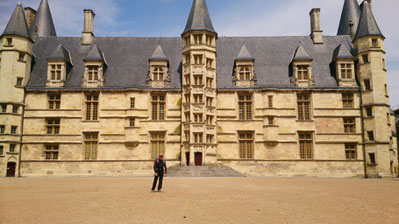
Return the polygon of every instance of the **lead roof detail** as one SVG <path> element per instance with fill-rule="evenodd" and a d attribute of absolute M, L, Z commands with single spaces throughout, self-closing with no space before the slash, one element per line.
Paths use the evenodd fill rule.
<path fill-rule="evenodd" d="M 149 59 L 151 61 L 168 61 L 168 60 L 163 51 L 161 46 L 159 44 L 158 46 L 155 50 L 153 54 Z"/>
<path fill-rule="evenodd" d="M 96 42 L 89 52 L 83 59 L 83 61 L 101 61 L 105 62 L 105 60 L 104 56 L 102 52 L 99 48 L 97 44 Z"/>
<path fill-rule="evenodd" d="M 341 43 L 335 50 L 334 53 L 334 59 L 353 59 L 354 57 L 349 51 L 346 46 Z"/>
<path fill-rule="evenodd" d="M 246 44 L 244 44 L 241 49 L 236 59 L 234 60 L 255 60 L 249 52 L 246 46 L 244 45 Z"/>
<path fill-rule="evenodd" d="M 64 61 L 72 64 L 70 57 L 70 55 L 69 51 L 64 48 L 61 43 L 60 43 L 56 49 L 47 59 L 59 59 L 64 60 Z"/>
<path fill-rule="evenodd" d="M 42 0 L 39 7 L 34 20 L 32 24 L 29 33 L 31 35 L 29 36 L 33 38 L 37 30 L 37 34 L 39 37 L 50 36 L 57 36 L 53 21 L 53 20 L 49 6 L 47 0 Z"/>
<path fill-rule="evenodd" d="M 15 35 L 27 38 L 30 38 L 26 21 L 23 7 L 21 1 L 19 1 L 7 25 L 3 34 L 4 35 Z"/>
<path fill-rule="evenodd" d="M 309 55 L 304 48 L 303 48 L 301 44 L 299 44 L 298 48 L 296 50 L 292 60 L 294 61 L 299 60 L 313 60 L 313 58 L 309 56 Z"/>
<path fill-rule="evenodd" d="M 367 36 L 384 36 L 379 28 L 377 23 L 371 10 L 371 8 L 370 4 L 366 1 L 364 1 L 361 6 L 362 10 L 361 16 L 359 22 L 358 28 L 355 37 L 355 39 Z"/>
<path fill-rule="evenodd" d="M 354 26 L 354 32 L 356 33 L 361 13 L 361 10 L 357 0 L 345 0 L 344 6 L 342 12 L 339 26 L 337 35 L 350 35 L 350 29 L 349 25 L 351 21 L 353 22 Z"/>
<path fill-rule="evenodd" d="M 188 18 L 186 26 L 183 32 L 184 33 L 194 30 L 204 30 L 216 33 L 213 26 L 209 13 L 206 2 L 205 0 L 194 0 L 192 6 L 189 17 Z"/>

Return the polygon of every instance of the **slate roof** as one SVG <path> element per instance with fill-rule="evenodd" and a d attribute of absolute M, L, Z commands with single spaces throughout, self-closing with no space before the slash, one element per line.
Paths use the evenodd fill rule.
<path fill-rule="evenodd" d="M 354 57 L 349 51 L 346 47 L 345 45 L 341 44 L 335 49 L 334 54 L 334 59 L 353 59 Z"/>
<path fill-rule="evenodd" d="M 355 39 L 360 38 L 366 36 L 383 36 L 381 31 L 378 26 L 370 7 L 369 3 L 366 1 L 364 1 L 361 6 L 362 10 L 361 16 L 359 22 L 358 28 L 355 37 Z"/>
<path fill-rule="evenodd" d="M 349 28 L 350 21 L 352 21 L 354 25 L 354 32 L 356 33 L 361 13 L 361 10 L 357 0 L 345 0 L 344 6 L 342 12 L 339 26 L 338 30 L 337 35 L 350 35 L 350 26 Z"/>
<path fill-rule="evenodd" d="M 60 43 L 53 53 L 46 59 L 61 59 L 66 61 L 67 62 L 72 64 L 72 62 L 70 58 L 70 54 L 68 50 L 63 47 L 61 43 Z"/>
<path fill-rule="evenodd" d="M 244 44 L 241 49 L 236 59 L 234 60 L 254 60 L 254 59 L 250 53 L 249 52 L 245 45 L 246 44 Z"/>
<path fill-rule="evenodd" d="M 35 18 L 32 24 L 29 32 L 30 37 L 34 38 L 33 37 L 37 28 L 37 33 L 39 37 L 50 36 L 57 36 L 56 33 L 51 13 L 47 0 L 42 0 L 37 11 Z"/>
<path fill-rule="evenodd" d="M 104 54 L 103 53 L 99 48 L 97 43 L 94 43 L 94 46 L 91 47 L 91 49 L 83 59 L 83 61 L 101 61 L 105 62 Z"/>
<path fill-rule="evenodd" d="M 15 35 L 23 37 L 30 38 L 26 21 L 23 6 L 22 8 L 22 3 L 19 1 L 7 25 L 3 34 L 4 35 Z"/>
<path fill-rule="evenodd" d="M 301 60 L 313 60 L 313 59 L 302 46 L 300 43 L 298 47 L 296 50 L 294 55 L 292 59 L 292 61 Z"/>
<path fill-rule="evenodd" d="M 153 54 L 149 59 L 151 61 L 166 61 L 168 60 L 163 51 L 161 46 L 159 44 L 158 46 L 155 50 Z"/>
<path fill-rule="evenodd" d="M 206 2 L 205 0 L 194 0 L 192 6 L 189 17 L 188 18 L 185 29 L 184 29 L 183 33 L 193 30 L 205 30 L 216 33 L 213 26 L 209 13 Z"/>
<path fill-rule="evenodd" d="M 217 41 L 217 89 L 242 89 L 234 85 L 233 80 L 234 65 L 237 54 L 242 48 L 244 43 L 251 56 L 255 59 L 254 66 L 257 76 L 257 86 L 250 88 L 295 88 L 290 81 L 290 65 L 294 54 L 300 42 L 302 47 L 312 59 L 312 70 L 315 81 L 315 88 L 343 88 L 338 86 L 330 65 L 333 63 L 334 52 L 340 44 L 344 46 L 352 52 L 351 38 L 347 36 L 323 36 L 324 44 L 314 45 L 310 35 L 300 37 L 220 37 Z M 167 89 L 181 89 L 182 51 L 183 42 L 180 37 L 161 38 L 131 37 L 96 37 L 94 41 L 102 52 L 106 59 L 107 67 L 105 74 L 105 86 L 101 89 L 147 89 L 146 80 L 149 68 L 149 59 L 154 53 L 154 49 L 161 45 L 165 56 L 169 61 L 171 84 Z M 82 90 L 81 83 L 84 71 L 84 59 L 94 47 L 94 45 L 81 45 L 81 37 L 40 37 L 35 44 L 33 50 L 35 57 L 30 80 L 26 90 L 42 90 L 46 89 L 47 60 L 59 46 L 61 41 L 63 47 L 69 51 L 73 64 L 66 81 L 65 90 Z"/>

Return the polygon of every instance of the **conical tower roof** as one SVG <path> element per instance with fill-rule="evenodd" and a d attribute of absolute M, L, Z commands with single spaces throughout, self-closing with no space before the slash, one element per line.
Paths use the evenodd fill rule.
<path fill-rule="evenodd" d="M 334 53 L 334 59 L 350 59 L 354 58 L 354 57 L 349 51 L 346 46 L 341 43 L 335 50 Z"/>
<path fill-rule="evenodd" d="M 292 59 L 293 61 L 298 60 L 313 60 L 313 58 L 309 56 L 309 55 L 305 49 L 303 48 L 301 44 L 299 44 L 299 45 L 295 52 L 293 59 Z"/>
<path fill-rule="evenodd" d="M 366 36 L 383 36 L 372 13 L 370 5 L 367 1 L 364 1 L 361 6 L 362 10 L 361 16 L 359 22 L 358 28 L 355 37 L 355 39 Z"/>
<path fill-rule="evenodd" d="M 38 37 L 53 36 L 57 36 L 56 33 L 51 13 L 48 2 L 47 0 L 42 0 L 37 11 L 35 18 L 32 24 L 29 32 L 31 37 L 33 37 L 35 33 L 36 29 L 37 31 Z"/>
<path fill-rule="evenodd" d="M 342 12 L 339 26 L 337 35 L 350 35 L 350 28 L 349 26 L 351 21 L 353 22 L 354 26 L 354 32 L 356 32 L 358 25 L 361 13 L 361 10 L 357 0 L 345 0 L 344 6 Z"/>
<path fill-rule="evenodd" d="M 204 30 L 216 33 L 216 32 L 213 27 L 212 23 L 208 10 L 206 2 L 206 0 L 193 0 L 193 2 L 191 10 L 185 29 L 183 33 L 193 30 Z"/>
<path fill-rule="evenodd" d="M 161 46 L 159 44 L 158 46 L 151 57 L 148 59 L 151 61 L 166 61 L 168 60 L 163 51 Z"/>
<path fill-rule="evenodd" d="M 95 44 L 90 51 L 83 60 L 84 61 L 105 61 L 104 58 L 102 51 L 98 48 L 97 44 Z"/>
<path fill-rule="evenodd" d="M 70 56 L 70 55 L 69 51 L 64 48 L 61 43 L 60 43 L 54 52 L 47 58 L 50 59 L 61 59 L 66 61 L 67 62 L 71 63 Z"/>
<path fill-rule="evenodd" d="M 254 59 L 250 53 L 249 52 L 246 46 L 244 45 L 246 44 L 244 44 L 241 49 L 236 59 L 234 60 L 254 60 Z"/>
<path fill-rule="evenodd" d="M 23 37 L 30 38 L 24 12 L 21 1 L 19 1 L 13 13 L 3 34 L 4 35 L 15 35 Z"/>

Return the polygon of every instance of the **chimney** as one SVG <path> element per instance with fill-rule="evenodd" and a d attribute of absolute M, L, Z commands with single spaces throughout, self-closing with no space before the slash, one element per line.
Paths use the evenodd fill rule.
<path fill-rule="evenodd" d="M 315 8 L 310 11 L 311 26 L 311 35 L 314 44 L 323 44 L 323 39 L 322 32 L 323 32 L 320 28 L 320 8 Z"/>
<path fill-rule="evenodd" d="M 353 41 L 354 38 L 356 33 L 355 32 L 354 27 L 354 23 L 351 21 L 350 20 L 349 27 L 349 33 L 350 31 L 349 35 L 350 35 Z"/>
<path fill-rule="evenodd" d="M 84 9 L 84 29 L 82 33 L 82 44 L 86 45 L 90 45 L 92 42 L 94 35 L 94 20 L 95 14 L 93 10 L 89 9 Z"/>
<path fill-rule="evenodd" d="M 33 22 L 35 18 L 36 14 L 36 10 L 33 9 L 29 7 L 25 7 L 24 10 L 25 18 L 27 23 L 28 29 L 30 29 Z"/>

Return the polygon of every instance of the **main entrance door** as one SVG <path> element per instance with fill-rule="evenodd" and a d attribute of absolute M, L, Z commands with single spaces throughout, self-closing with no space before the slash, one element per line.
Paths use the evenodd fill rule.
<path fill-rule="evenodd" d="M 7 177 L 15 177 L 15 175 L 16 163 L 14 162 L 8 162 L 7 165 Z"/>
<path fill-rule="evenodd" d="M 195 155 L 195 166 L 202 166 L 202 153 L 200 152 L 196 152 Z"/>

